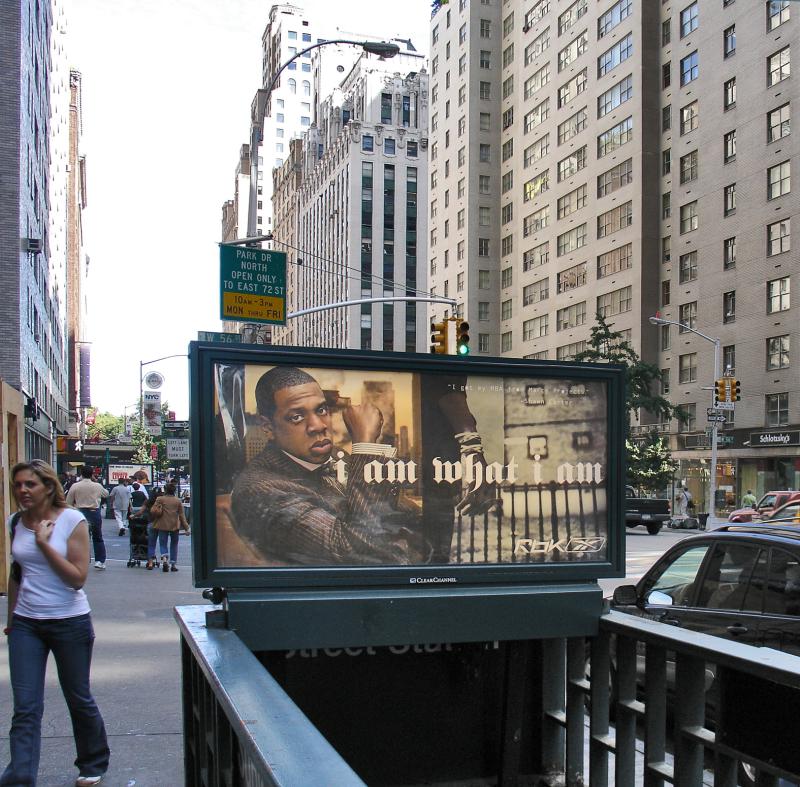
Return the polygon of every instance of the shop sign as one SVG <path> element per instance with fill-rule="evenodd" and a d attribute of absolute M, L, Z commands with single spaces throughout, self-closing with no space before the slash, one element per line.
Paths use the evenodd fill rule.
<path fill-rule="evenodd" d="M 768 432 L 754 432 L 750 434 L 750 443 L 751 447 L 772 447 L 795 446 L 800 445 L 800 430 L 788 430 L 778 432 L 774 431 Z"/>

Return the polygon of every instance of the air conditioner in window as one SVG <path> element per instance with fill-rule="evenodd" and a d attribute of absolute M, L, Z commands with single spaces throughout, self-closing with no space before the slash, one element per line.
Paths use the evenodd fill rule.
<path fill-rule="evenodd" d="M 29 252 L 36 253 L 40 253 L 42 250 L 42 240 L 39 238 L 26 238 L 24 240 L 25 250 Z"/>

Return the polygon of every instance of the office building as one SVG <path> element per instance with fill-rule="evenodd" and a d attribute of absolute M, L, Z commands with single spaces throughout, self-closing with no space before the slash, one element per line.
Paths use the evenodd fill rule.
<path fill-rule="evenodd" d="M 453 292 L 471 326 L 473 353 L 567 360 L 584 348 L 596 313 L 602 314 L 647 360 L 665 371 L 664 393 L 691 414 L 688 423 L 662 425 L 681 464 L 680 476 L 702 500 L 709 459 L 705 408 L 712 403 L 713 344 L 676 326 L 653 327 L 648 318 L 656 313 L 722 340 L 722 365 L 740 378 L 744 395 L 724 433 L 717 482 L 728 503 L 745 487 L 800 486 L 800 399 L 791 351 L 800 339 L 792 314 L 791 279 L 797 273 L 791 252 L 791 220 L 798 207 L 791 189 L 791 170 L 797 166 L 798 136 L 791 133 L 791 111 L 798 92 L 790 77 L 791 52 L 800 13 L 790 2 L 638 3 L 628 0 L 589 2 L 462 0 L 436 8 L 431 23 L 430 224 L 430 282 L 438 293 Z M 786 441 L 760 436 L 778 430 Z M 444 309 L 430 309 L 430 315 L 442 318 Z"/>

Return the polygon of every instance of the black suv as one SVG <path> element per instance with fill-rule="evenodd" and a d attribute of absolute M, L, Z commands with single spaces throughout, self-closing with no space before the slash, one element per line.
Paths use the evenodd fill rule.
<path fill-rule="evenodd" d="M 636 585 L 619 586 L 614 592 L 612 606 L 619 611 L 658 620 L 692 630 L 758 646 L 765 646 L 800 655 L 800 529 L 784 526 L 730 524 L 707 533 L 684 539 L 667 551 L 641 579 Z"/>

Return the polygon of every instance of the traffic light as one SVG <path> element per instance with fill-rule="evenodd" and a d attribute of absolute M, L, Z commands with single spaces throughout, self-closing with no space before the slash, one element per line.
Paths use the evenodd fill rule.
<path fill-rule="evenodd" d="M 430 354 L 447 354 L 448 336 L 448 320 L 440 322 L 431 322 L 431 337 Z"/>
<path fill-rule="evenodd" d="M 469 332 L 469 324 L 465 321 L 457 318 L 456 327 L 457 332 L 456 345 L 456 351 L 459 356 L 464 356 L 469 355 L 470 351 L 469 343 L 470 339 Z"/>
<path fill-rule="evenodd" d="M 728 398 L 730 389 L 728 387 L 728 382 L 723 378 L 715 381 L 715 392 L 714 396 L 715 404 L 722 402 L 728 402 L 730 398 Z"/>
<path fill-rule="evenodd" d="M 741 398 L 741 388 L 739 380 L 732 380 L 731 401 L 739 401 Z"/>

